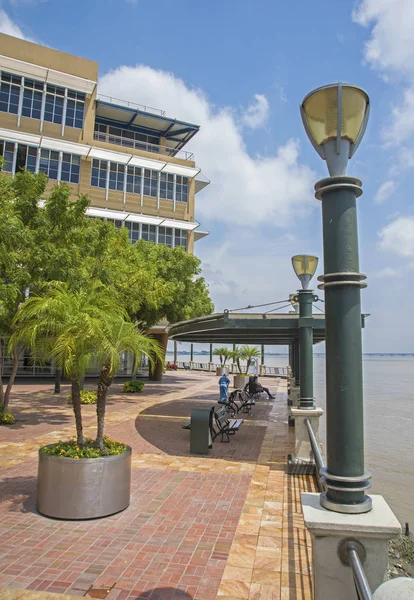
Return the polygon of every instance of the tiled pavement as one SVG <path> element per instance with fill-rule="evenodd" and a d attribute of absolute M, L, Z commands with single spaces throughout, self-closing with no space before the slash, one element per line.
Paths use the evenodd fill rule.
<path fill-rule="evenodd" d="M 277 392 L 276 401 L 269 403 L 263 400 L 229 444 L 216 443 L 207 458 L 188 455 L 189 433 L 180 428 L 193 406 L 211 406 L 217 399 L 217 379 L 210 374 L 181 372 L 167 375 L 163 384 L 147 384 L 143 396 L 121 395 L 119 386 L 114 386 L 107 413 L 107 434 L 128 443 L 133 447 L 132 495 L 130 507 L 124 512 L 105 519 L 80 522 L 63 522 L 39 516 L 34 507 L 37 448 L 44 443 L 69 437 L 73 431 L 71 413 L 63 399 L 50 394 L 50 382 L 36 390 L 19 385 L 20 424 L 15 428 L 0 428 L 0 588 L 39 590 L 39 599 L 48 597 L 44 591 L 115 600 L 184 598 L 229 600 L 240 599 L 306 600 L 311 598 L 311 556 L 310 539 L 304 529 L 300 504 L 300 490 L 315 490 L 312 478 L 285 475 L 284 468 L 292 443 L 292 430 L 287 427 L 286 384 L 280 380 L 270 380 L 269 387 Z M 94 407 L 84 407 L 86 429 L 94 434 Z"/>

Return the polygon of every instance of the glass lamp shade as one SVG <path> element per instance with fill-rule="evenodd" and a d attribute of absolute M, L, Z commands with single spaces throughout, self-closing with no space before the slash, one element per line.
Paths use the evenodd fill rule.
<path fill-rule="evenodd" d="M 296 255 L 292 257 L 292 264 L 295 272 L 302 284 L 303 289 L 308 289 L 309 284 L 312 278 L 315 273 L 318 263 L 318 258 L 314 256 L 308 255 Z"/>

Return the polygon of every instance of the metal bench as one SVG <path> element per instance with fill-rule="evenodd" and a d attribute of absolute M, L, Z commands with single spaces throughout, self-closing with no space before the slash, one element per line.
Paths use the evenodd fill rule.
<path fill-rule="evenodd" d="M 228 443 L 230 440 L 230 435 L 234 435 L 240 428 L 243 422 L 243 419 L 234 419 L 230 420 L 227 418 L 227 414 L 226 407 L 222 407 L 214 412 L 214 417 L 215 423 L 213 426 L 214 435 L 213 433 L 212 438 L 213 440 L 221 434 L 221 442 L 223 442 L 226 435 Z"/>

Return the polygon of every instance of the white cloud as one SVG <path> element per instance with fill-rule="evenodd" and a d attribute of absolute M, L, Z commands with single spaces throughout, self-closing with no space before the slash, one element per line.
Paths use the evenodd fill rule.
<path fill-rule="evenodd" d="M 399 268 L 385 267 L 385 268 L 372 272 L 371 276 L 369 277 L 374 278 L 387 278 L 400 277 L 402 274 L 402 270 Z"/>
<path fill-rule="evenodd" d="M 374 204 L 382 204 L 392 196 L 395 191 L 396 187 L 395 183 L 392 179 L 383 183 L 379 188 L 376 193 L 374 197 Z"/>
<path fill-rule="evenodd" d="M 289 139 L 276 148 L 271 155 L 251 157 L 246 149 L 243 132 L 230 109 L 213 107 L 203 90 L 188 87 L 183 81 L 172 74 L 141 65 L 133 67 L 122 66 L 100 78 L 99 91 L 104 94 L 113 95 L 115 90 L 118 97 L 145 105 L 163 108 L 171 116 L 201 125 L 200 131 L 188 145 L 188 149 L 194 152 L 197 163 L 212 182 L 197 199 L 197 215 L 212 221 L 227 223 L 229 228 L 239 225 L 256 226 L 262 223 L 284 228 L 293 221 L 308 214 L 312 206 L 316 206 L 313 196 L 312 186 L 315 176 L 311 170 L 299 161 L 299 142 L 294 139 Z"/>
<path fill-rule="evenodd" d="M 8 35 L 23 39 L 26 39 L 25 36 L 20 28 L 17 24 L 13 22 L 4 10 L 0 10 L 0 32 Z"/>
<path fill-rule="evenodd" d="M 255 94 L 254 97 L 255 101 L 249 105 L 242 117 L 242 123 L 249 128 L 254 129 L 264 126 L 268 119 L 269 115 L 269 103 L 265 95 L 259 94 Z"/>
<path fill-rule="evenodd" d="M 379 231 L 378 235 L 380 239 L 380 248 L 385 251 L 389 251 L 399 256 L 404 257 L 414 258 L 414 217 L 399 217 L 387 225 Z"/>

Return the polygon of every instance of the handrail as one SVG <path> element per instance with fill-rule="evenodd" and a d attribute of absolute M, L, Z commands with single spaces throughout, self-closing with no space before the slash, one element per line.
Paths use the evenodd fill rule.
<path fill-rule="evenodd" d="M 351 568 L 356 590 L 358 596 L 358 600 L 372 600 L 372 591 L 363 567 L 363 563 L 366 554 L 364 546 L 356 540 L 345 540 L 339 548 L 339 555 L 342 563 Z"/>
<path fill-rule="evenodd" d="M 194 153 L 169 147 L 145 142 L 113 134 L 96 131 L 94 133 L 94 140 L 140 150 L 154 153 L 178 158 L 189 161 L 194 159 Z"/>
<path fill-rule="evenodd" d="M 120 106 L 124 106 L 129 108 L 133 108 L 147 112 L 154 112 L 159 114 L 164 117 L 166 113 L 164 110 L 124 100 L 106 95 L 98 93 L 97 96 L 97 100 L 102 100 L 103 102 L 107 102 L 112 104 L 116 104 Z"/>
<path fill-rule="evenodd" d="M 304 422 L 307 428 L 310 441 L 317 468 L 317 477 L 319 485 L 321 489 L 326 489 L 320 478 L 320 470 L 325 467 L 325 465 L 320 449 L 319 445 L 313 430 L 311 422 L 309 418 L 305 418 Z"/>

